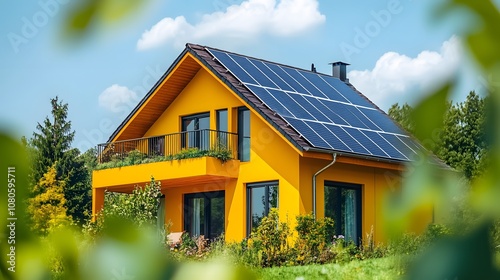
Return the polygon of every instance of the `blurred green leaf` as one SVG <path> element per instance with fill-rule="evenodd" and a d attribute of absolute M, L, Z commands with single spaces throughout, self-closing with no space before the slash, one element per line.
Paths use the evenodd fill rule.
<path fill-rule="evenodd" d="M 387 231 L 390 236 L 397 236 L 405 232 L 410 231 L 415 218 L 414 215 L 420 212 L 433 209 L 434 217 L 438 223 L 450 214 L 448 212 L 451 207 L 454 198 L 460 195 L 464 188 L 461 183 L 457 173 L 451 170 L 440 168 L 431 163 L 425 155 L 422 155 L 421 160 L 410 165 L 403 179 L 403 186 L 400 192 L 387 194 L 386 200 L 384 203 L 384 215 Z"/>
<path fill-rule="evenodd" d="M 81 38 L 93 29 L 93 25 L 99 24 L 99 25 L 112 23 L 122 20 L 127 17 L 129 17 L 146 4 L 147 0 L 81 0 L 83 1 L 74 2 L 69 8 L 63 34 L 72 38 Z"/>
<path fill-rule="evenodd" d="M 441 130 L 443 126 L 444 114 L 447 108 L 447 98 L 450 92 L 451 87 L 451 83 L 449 82 L 432 94 L 423 100 L 415 107 L 410 116 L 414 121 L 414 132 L 416 137 L 421 140 L 424 145 L 428 148 L 435 140 L 435 135 Z"/>
<path fill-rule="evenodd" d="M 13 279 L 15 275 L 8 270 L 9 264 L 6 262 L 10 259 L 9 255 L 11 246 L 15 246 L 16 258 L 16 270 L 22 264 L 20 256 L 21 252 L 19 248 L 23 244 L 28 243 L 33 237 L 28 225 L 28 218 L 25 209 L 25 202 L 28 196 L 28 158 L 25 150 L 20 142 L 14 139 L 4 131 L 0 131 L 0 147 L 1 151 L 0 160 L 0 179 L 2 183 L 0 190 L 0 198 L 2 207 L 0 207 L 0 254 L 0 271 L 3 279 Z M 8 199 L 9 189 L 15 190 L 15 205 L 14 209 L 8 209 Z M 12 222 L 15 222 L 14 239 L 9 239 L 11 231 L 7 224 Z M 14 171 L 10 173 L 10 178 L 8 173 L 9 168 Z M 6 182 L 11 182 L 12 184 L 10 188 Z M 14 218 L 17 220 L 8 220 L 8 218 Z"/>
<path fill-rule="evenodd" d="M 102 19 L 106 22 L 114 22 L 125 18 L 125 17 L 130 15 L 137 11 L 140 7 L 146 4 L 147 0 L 105 0 L 101 2 L 100 12 Z"/>
<path fill-rule="evenodd" d="M 439 241 L 417 260 L 413 263 L 408 272 L 406 279 L 423 279 L 430 280 L 434 279 L 438 280 L 447 279 L 500 279 L 500 274 L 493 264 L 492 253 L 490 243 L 490 236 L 491 225 L 487 223 L 481 226 L 471 233 L 463 237 L 446 237 Z"/>
<path fill-rule="evenodd" d="M 83 2 L 79 2 L 75 4 L 71 7 L 68 15 L 66 27 L 64 31 L 66 35 L 72 35 L 81 36 L 87 32 L 92 21 L 95 17 L 99 10 L 100 0 L 87 0 Z"/>
<path fill-rule="evenodd" d="M 494 3 L 490 0 L 477 1 L 463 0 L 452 0 L 454 1 L 447 2 L 438 9 L 438 16 L 455 11 L 457 7 L 465 7 L 469 13 L 471 13 L 476 16 L 475 20 L 479 21 L 479 25 L 474 25 L 472 30 L 465 37 L 467 45 L 475 59 L 486 69 L 490 69 L 500 62 L 500 52 L 497 51 L 500 49 L 500 36 L 498 36 L 498 26 L 500 26 L 500 13 Z"/>
<path fill-rule="evenodd" d="M 64 272 L 65 278 L 77 279 L 81 279 L 79 273 L 79 261 L 80 252 L 78 246 L 80 245 L 78 241 L 82 239 L 79 233 L 76 232 L 69 228 L 63 228 L 51 234 L 48 239 L 51 247 L 52 245 L 58 257 L 60 257 L 64 268 Z"/>

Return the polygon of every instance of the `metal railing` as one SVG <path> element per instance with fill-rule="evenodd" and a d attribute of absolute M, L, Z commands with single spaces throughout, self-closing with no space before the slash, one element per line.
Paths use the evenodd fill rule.
<path fill-rule="evenodd" d="M 127 157 L 132 155 L 141 159 L 165 156 L 175 156 L 190 148 L 201 151 L 228 152 L 232 158 L 237 158 L 238 148 L 238 135 L 235 133 L 205 129 L 201 130 L 196 130 L 151 137 L 126 140 L 105 143 L 97 145 L 98 153 L 98 163 L 104 163 L 116 160 L 123 160 Z"/>

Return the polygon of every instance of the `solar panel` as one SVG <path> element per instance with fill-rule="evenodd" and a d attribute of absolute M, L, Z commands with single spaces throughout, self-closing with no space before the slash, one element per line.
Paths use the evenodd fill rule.
<path fill-rule="evenodd" d="M 232 57 L 236 63 L 248 73 L 254 80 L 258 82 L 261 86 L 274 88 L 278 88 L 278 86 L 273 82 L 265 75 L 254 65 L 247 58 L 238 56 L 232 56 Z"/>
<path fill-rule="evenodd" d="M 323 95 L 327 96 L 328 99 L 343 102 L 349 102 L 348 100 L 324 80 L 319 75 L 305 71 L 301 71 L 301 74 L 312 83 L 319 89 L 322 91 Z"/>
<path fill-rule="evenodd" d="M 295 129 L 309 142 L 314 146 L 320 148 L 332 149 L 332 147 L 313 130 L 308 126 L 306 125 L 304 121 L 298 119 L 286 117 L 284 117 L 285 121 L 286 119 L 290 125 Z"/>
<path fill-rule="evenodd" d="M 301 93 L 310 95 L 305 88 L 289 75 L 278 65 L 273 64 L 269 63 L 266 62 L 265 64 L 284 81 L 293 88 L 293 91 Z"/>
<path fill-rule="evenodd" d="M 254 65 L 261 71 L 270 79 L 281 89 L 287 91 L 294 91 L 294 89 L 292 88 L 275 73 L 268 67 L 262 62 L 257 60 L 251 60 Z"/>
<path fill-rule="evenodd" d="M 329 143 L 332 148 L 339 151 L 352 152 L 354 151 L 347 145 L 347 144 L 342 141 L 345 140 L 330 131 L 322 124 L 317 122 L 305 121 L 304 121 L 309 127 L 318 132 L 321 131 L 320 135 L 325 141 Z"/>
<path fill-rule="evenodd" d="M 423 147 L 419 143 L 412 139 L 384 113 L 353 88 L 344 82 L 332 76 L 300 69 L 218 50 L 207 49 L 213 56 L 258 98 L 270 109 L 278 114 L 312 146 L 316 148 L 403 161 L 411 160 Z"/>
<path fill-rule="evenodd" d="M 325 95 L 319 90 L 311 83 L 300 74 L 297 70 L 288 68 L 286 67 L 282 67 L 285 72 L 287 73 L 301 85 L 306 89 L 308 93 L 316 97 L 327 98 L 327 96 Z"/>
<path fill-rule="evenodd" d="M 317 108 L 310 103 L 306 99 L 303 95 L 290 93 L 289 96 L 293 99 L 312 115 L 319 121 L 324 122 L 331 122 L 331 120 L 326 116 Z"/>
<path fill-rule="evenodd" d="M 290 111 L 277 100 L 269 93 L 269 91 L 264 88 L 251 85 L 248 85 L 249 89 L 264 103 L 268 105 L 272 110 L 283 116 L 294 117 L 295 117 Z"/>

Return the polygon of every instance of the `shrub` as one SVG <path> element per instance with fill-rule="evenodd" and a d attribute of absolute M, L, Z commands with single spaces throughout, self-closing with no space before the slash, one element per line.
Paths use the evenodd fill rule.
<path fill-rule="evenodd" d="M 285 263 L 292 251 L 288 243 L 288 239 L 291 235 L 291 231 L 287 223 L 283 222 L 279 222 L 278 210 L 273 207 L 270 211 L 268 216 L 263 218 L 260 225 L 257 228 L 251 235 L 251 237 L 248 241 L 248 246 L 251 251 L 250 253 L 255 257 L 256 252 L 259 265 L 263 267 L 279 266 Z"/>
<path fill-rule="evenodd" d="M 295 228 L 298 234 L 298 237 L 295 243 L 296 255 L 297 253 L 296 261 L 300 264 L 321 263 L 325 263 L 331 260 L 333 256 L 329 246 L 332 244 L 333 238 L 334 221 L 330 218 L 326 217 L 322 219 L 315 219 L 312 214 L 297 216 L 297 224 Z"/>
<path fill-rule="evenodd" d="M 105 193 L 104 207 L 97 215 L 94 222 L 90 221 L 84 226 L 84 232 L 92 237 L 96 237 L 106 226 L 106 221 L 109 219 L 113 219 L 118 218 L 127 220 L 138 226 L 150 226 L 152 227 L 156 225 L 161 194 L 161 190 L 160 189 L 161 183 L 154 181 L 153 177 L 150 183 L 142 187 L 137 186 L 133 191 L 132 194 L 127 194 L 108 192 Z"/>

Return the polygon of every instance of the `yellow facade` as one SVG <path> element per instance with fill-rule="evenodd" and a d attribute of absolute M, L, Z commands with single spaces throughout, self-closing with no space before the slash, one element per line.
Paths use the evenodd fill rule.
<path fill-rule="evenodd" d="M 224 190 L 225 219 L 224 230 L 227 241 L 239 241 L 247 236 L 247 184 L 271 181 L 279 181 L 279 208 L 280 219 L 289 221 L 293 227 L 297 215 L 312 212 L 312 176 L 331 161 L 325 156 L 313 156 L 300 151 L 287 140 L 257 112 L 252 109 L 222 81 L 200 63 L 200 68 L 189 82 L 142 137 L 148 137 L 181 132 L 181 117 L 201 113 L 210 113 L 210 129 L 216 130 L 216 110 L 228 109 L 228 125 L 230 132 L 237 132 L 237 108 L 244 106 L 250 109 L 250 161 L 242 162 L 236 159 L 223 163 L 213 158 L 186 159 L 169 162 L 160 162 L 94 171 L 93 178 L 93 214 L 102 209 L 104 190 L 130 192 L 135 185 L 143 185 L 153 177 L 162 182 L 162 192 L 165 196 L 165 222 L 171 222 L 171 232 L 184 231 L 184 199 L 187 194 Z M 373 225 L 375 241 L 384 241 L 383 226 L 382 205 L 385 193 L 400 189 L 401 166 L 388 164 L 384 165 L 366 160 L 350 162 L 339 157 L 338 162 L 317 177 L 317 217 L 324 217 L 324 182 L 328 181 L 360 184 L 362 191 L 362 236 L 370 232 Z M 433 218 L 429 215 L 422 218 L 423 226 Z M 169 86 L 167 81 L 161 86 Z M 134 117 L 141 114 L 140 109 Z M 126 130 L 127 125 L 121 129 Z"/>

